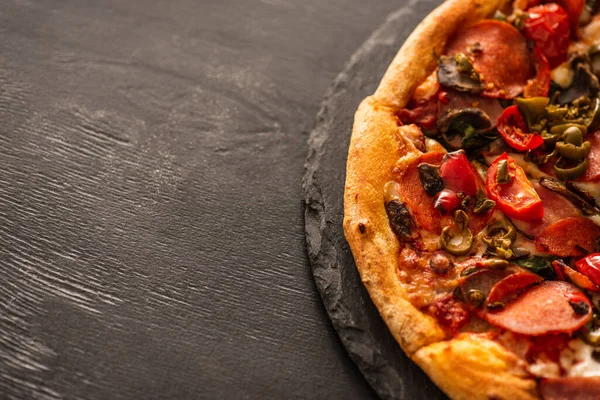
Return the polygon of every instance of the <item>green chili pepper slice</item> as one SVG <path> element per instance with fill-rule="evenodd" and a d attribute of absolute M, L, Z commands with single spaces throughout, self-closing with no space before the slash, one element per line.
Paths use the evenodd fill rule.
<path fill-rule="evenodd" d="M 532 127 L 535 125 L 545 116 L 545 110 L 549 103 L 549 97 L 532 97 L 530 98 L 516 98 L 515 101 L 517 106 L 519 110 L 523 116 L 531 132 L 537 131 Z"/>
<path fill-rule="evenodd" d="M 588 161 L 586 157 L 580 163 L 572 167 L 562 167 L 561 159 L 554 165 L 554 169 L 557 177 L 562 180 L 573 180 L 583 175 L 586 171 L 588 166 Z"/>
<path fill-rule="evenodd" d="M 566 124 L 561 124 L 552 126 L 552 128 L 550 128 L 549 134 L 552 135 L 558 135 L 559 137 L 564 134 L 567 130 L 571 129 L 571 132 L 574 132 L 574 130 L 570 128 L 575 128 L 579 130 L 583 138 L 583 135 L 587 134 L 587 130 L 586 126 L 580 124 L 570 123 L 564 123 Z"/>
<path fill-rule="evenodd" d="M 449 253 L 456 256 L 461 256 L 466 255 L 471 251 L 473 244 L 473 235 L 468 226 L 468 222 L 469 220 L 467 214 L 461 210 L 457 210 L 454 215 L 454 220 L 455 224 L 454 227 L 446 226 L 442 231 L 439 241 L 442 248 Z"/>
<path fill-rule="evenodd" d="M 572 161 L 578 161 L 587 157 L 590 152 L 591 148 L 590 142 L 587 141 L 578 146 L 574 144 L 562 142 L 558 142 L 555 147 L 558 152 L 565 158 Z"/>

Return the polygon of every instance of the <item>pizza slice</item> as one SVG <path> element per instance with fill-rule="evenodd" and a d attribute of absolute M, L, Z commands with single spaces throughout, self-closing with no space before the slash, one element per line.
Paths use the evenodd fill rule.
<path fill-rule="evenodd" d="M 394 58 L 375 93 L 363 101 L 356 112 L 348 158 L 344 203 L 344 230 L 362 279 L 381 316 L 404 351 L 453 399 L 600 399 L 600 216 L 600 117 L 600 22 L 595 1 L 569 0 L 550 2 L 535 0 L 447 0 L 418 26 Z"/>

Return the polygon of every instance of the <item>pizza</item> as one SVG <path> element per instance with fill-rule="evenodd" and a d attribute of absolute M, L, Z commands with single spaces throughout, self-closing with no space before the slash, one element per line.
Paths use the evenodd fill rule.
<path fill-rule="evenodd" d="M 380 314 L 402 349 L 452 399 L 600 399 L 600 203 L 600 27 L 596 1 L 572 0 L 447 0 L 419 24 L 392 61 L 374 94 L 363 100 L 356 113 L 348 155 L 344 199 L 344 231 L 362 280 Z"/>

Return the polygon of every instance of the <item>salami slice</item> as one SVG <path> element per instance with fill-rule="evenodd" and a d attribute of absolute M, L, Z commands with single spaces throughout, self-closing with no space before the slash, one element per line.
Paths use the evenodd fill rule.
<path fill-rule="evenodd" d="M 591 149 L 589 154 L 587 158 L 588 162 L 588 167 L 586 172 L 580 180 L 583 181 L 596 181 L 600 180 L 600 131 L 597 131 L 592 134 L 586 136 L 585 140 L 589 140 L 591 145 Z"/>
<path fill-rule="evenodd" d="M 490 323 L 515 333 L 534 336 L 556 333 L 570 333 L 582 327 L 591 318 L 592 308 L 588 299 L 581 291 L 569 283 L 560 281 L 546 281 L 530 289 L 513 301 L 509 303 L 501 310 L 488 312 L 485 317 Z"/>
<path fill-rule="evenodd" d="M 444 154 L 439 152 L 433 152 L 431 153 L 425 153 L 420 156 L 404 171 L 398 179 L 401 197 L 411 212 L 417 222 L 425 229 L 431 232 L 440 233 L 443 225 L 445 226 L 451 223 L 451 215 L 442 216 L 439 210 L 434 207 L 434 197 L 428 195 L 425 191 L 419 176 L 418 165 L 425 163 L 439 166 L 443 160 Z M 493 212 L 493 210 L 484 213 L 478 214 L 469 211 L 469 226 L 473 234 L 475 234 L 482 230 L 487 224 Z M 475 168 L 471 165 L 479 188 L 483 188 L 484 184 L 483 180 Z"/>
<path fill-rule="evenodd" d="M 537 250 L 547 252 L 561 257 L 576 256 L 580 256 L 583 254 L 582 249 L 589 253 L 594 253 L 595 243 L 600 234 L 600 228 L 587 218 L 583 217 L 571 217 L 556 222 L 546 227 L 536 239 L 536 246 Z"/>
<path fill-rule="evenodd" d="M 532 64 L 526 40 L 517 29 L 505 22 L 494 20 L 482 20 L 460 31 L 448 44 L 446 50 L 446 54 L 453 55 L 460 53 L 468 54 L 472 58 L 474 68 L 480 75 L 486 87 L 482 95 L 487 97 L 508 99 L 516 96 L 521 93 L 528 80 L 532 75 Z"/>
<path fill-rule="evenodd" d="M 536 182 L 533 186 L 536 191 L 541 198 L 544 210 L 544 215 L 541 220 L 523 221 L 515 219 L 513 222 L 520 230 L 528 234 L 536 237 L 542 233 L 545 228 L 563 219 L 573 217 L 579 217 L 581 214 L 577 208 L 568 200 L 564 197 L 542 186 Z"/>
<path fill-rule="evenodd" d="M 488 304 L 498 303 L 498 302 L 507 304 L 528 288 L 535 284 L 540 283 L 543 279 L 538 275 L 530 272 L 526 270 L 522 270 L 514 273 L 497 282 L 491 290 L 487 299 Z"/>
<path fill-rule="evenodd" d="M 544 400 L 587 400 L 600 398 L 600 377 L 568 377 L 564 378 L 547 378 L 542 380 L 539 385 L 539 390 L 541 395 Z"/>
<path fill-rule="evenodd" d="M 443 158 L 444 154 L 440 152 L 424 153 L 408 167 L 400 177 L 398 181 L 400 188 L 400 195 L 417 222 L 425 229 L 432 232 L 441 233 L 440 217 L 441 218 L 440 212 L 434 208 L 433 201 L 433 197 L 428 195 L 425 191 L 419 176 L 418 164 L 426 163 L 436 165 L 440 165 Z"/>

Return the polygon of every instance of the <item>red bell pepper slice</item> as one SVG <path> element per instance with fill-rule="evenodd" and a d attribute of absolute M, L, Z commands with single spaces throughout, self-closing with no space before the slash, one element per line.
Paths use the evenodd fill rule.
<path fill-rule="evenodd" d="M 522 168 L 518 166 L 514 160 L 504 153 L 494 161 L 488 170 L 486 178 L 486 188 L 488 197 L 496 202 L 499 209 L 508 216 L 514 218 L 522 220 L 530 220 L 541 219 L 544 214 L 543 204 L 539 196 L 530 182 Z M 504 160 L 507 164 L 508 182 L 504 183 L 498 183 L 498 167 Z"/>
<path fill-rule="evenodd" d="M 505 109 L 498 119 L 497 129 L 500 134 L 508 145 L 518 151 L 522 151 L 531 150 L 541 146 L 544 142 L 541 136 L 536 133 L 529 133 L 523 117 L 518 109 L 519 108 L 515 105 Z"/>

